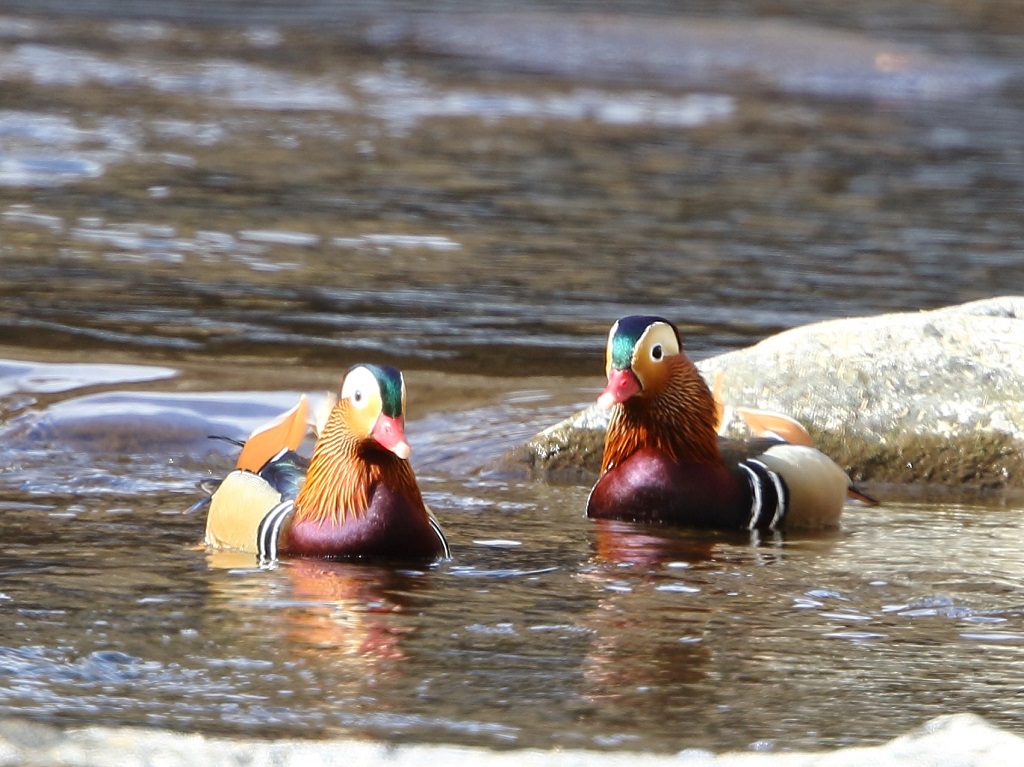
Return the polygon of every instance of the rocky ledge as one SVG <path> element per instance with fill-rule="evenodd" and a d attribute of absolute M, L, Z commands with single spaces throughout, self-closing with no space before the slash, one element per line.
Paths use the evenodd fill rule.
<path fill-rule="evenodd" d="M 1006 296 L 931 311 L 834 320 L 791 329 L 748 348 L 697 362 L 699 370 L 711 382 L 718 376 L 724 404 L 773 410 L 791 415 L 805 425 L 818 447 L 847 469 L 854 481 L 869 486 L 901 486 L 907 493 L 951 492 L 1024 495 L 1024 297 Z M 540 433 L 505 457 L 505 464 L 542 478 L 581 479 L 596 477 L 608 415 L 593 406 Z M 739 423 L 728 423 L 730 436 L 742 433 Z"/>

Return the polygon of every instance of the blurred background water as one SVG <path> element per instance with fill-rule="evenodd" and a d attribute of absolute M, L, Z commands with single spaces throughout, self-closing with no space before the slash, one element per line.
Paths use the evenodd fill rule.
<path fill-rule="evenodd" d="M 589 525 L 581 516 L 588 487 L 530 484 L 486 471 L 504 450 L 590 401 L 600 388 L 604 334 L 620 314 L 657 311 L 677 321 L 695 358 L 747 345 L 784 328 L 833 317 L 919 309 L 1024 290 L 1020 244 L 1024 221 L 1024 16 L 1015 2 L 674 3 L 660 2 L 206 2 L 0 0 L 0 497 L 5 526 L 0 635 L 0 713 L 66 722 L 110 722 L 262 735 L 335 733 L 506 746 L 805 748 L 878 741 L 948 710 L 974 710 L 1005 726 L 1019 726 L 1021 626 L 1019 508 L 891 504 L 881 511 L 851 508 L 841 535 L 765 542 L 679 531 Z M 295 561 L 269 572 L 200 551 L 202 519 L 178 513 L 194 499 L 195 480 L 230 469 L 231 456 L 206 434 L 242 435 L 305 392 L 336 388 L 345 367 L 361 359 L 397 363 L 409 378 L 413 464 L 456 549 L 454 561 L 424 573 Z"/>

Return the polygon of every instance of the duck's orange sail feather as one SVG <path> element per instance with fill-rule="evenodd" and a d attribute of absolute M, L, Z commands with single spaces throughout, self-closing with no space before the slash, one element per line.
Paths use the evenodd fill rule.
<path fill-rule="evenodd" d="M 796 420 L 789 416 L 780 413 L 743 407 L 735 407 L 734 409 L 755 436 L 778 438 L 790 444 L 813 447 L 813 442 L 807 430 Z"/>
<path fill-rule="evenodd" d="M 253 472 L 257 472 L 275 455 L 283 448 L 296 450 L 305 438 L 310 428 L 308 397 L 302 394 L 296 405 L 272 421 L 256 429 L 251 433 L 238 457 L 236 468 Z"/>

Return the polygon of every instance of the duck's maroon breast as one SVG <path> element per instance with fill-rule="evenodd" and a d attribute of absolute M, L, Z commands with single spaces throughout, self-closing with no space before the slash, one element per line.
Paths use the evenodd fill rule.
<path fill-rule="evenodd" d="M 718 464 L 675 462 L 661 452 L 650 449 L 641 449 L 603 475 L 594 487 L 588 502 L 587 515 L 595 518 L 618 519 L 706 527 L 743 527 L 749 518 L 751 505 L 751 492 L 749 483 L 737 469 Z"/>
<path fill-rule="evenodd" d="M 292 522 L 282 546 L 283 554 L 331 558 L 416 559 L 430 559 L 442 555 L 443 549 L 422 505 L 378 482 L 371 492 L 369 507 L 366 513 L 356 518 L 350 514 L 340 520 L 319 521 L 298 519 Z"/>

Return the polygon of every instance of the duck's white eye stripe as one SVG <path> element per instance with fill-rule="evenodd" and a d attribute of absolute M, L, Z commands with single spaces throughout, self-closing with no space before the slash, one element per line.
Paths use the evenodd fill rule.
<path fill-rule="evenodd" d="M 372 399 L 373 392 L 379 390 L 378 384 L 372 372 L 366 367 L 360 366 L 351 370 L 344 380 L 341 393 L 341 398 L 347 400 L 357 407 L 365 407 Z"/>
<path fill-rule="evenodd" d="M 361 388 L 357 388 L 351 395 L 350 399 L 354 406 L 358 408 L 365 408 L 369 401 L 368 397 L 364 394 L 364 390 Z"/>

